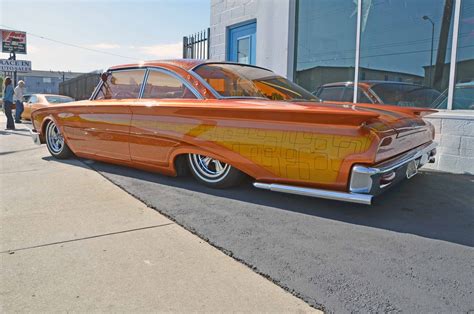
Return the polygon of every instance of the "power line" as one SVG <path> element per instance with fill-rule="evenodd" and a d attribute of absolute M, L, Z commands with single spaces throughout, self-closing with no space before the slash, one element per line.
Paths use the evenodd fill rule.
<path fill-rule="evenodd" d="M 28 35 L 53 42 L 72 47 L 85 50 L 109 55 L 128 59 L 136 61 L 140 61 L 139 59 L 131 57 L 113 53 L 100 50 L 86 47 L 74 44 L 61 41 L 44 36 L 25 31 Z M 16 29 L 14 28 L 0 23 L 0 27 L 1 26 L 13 31 Z"/>

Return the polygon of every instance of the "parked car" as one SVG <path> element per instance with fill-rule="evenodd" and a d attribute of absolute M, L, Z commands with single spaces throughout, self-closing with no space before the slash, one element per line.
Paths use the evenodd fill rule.
<path fill-rule="evenodd" d="M 383 104 L 393 105 L 407 107 L 430 107 L 433 102 L 440 96 L 440 92 L 434 89 L 420 85 L 402 82 L 386 81 L 361 81 L 358 85 L 358 102 L 362 103 Z M 322 85 L 314 94 L 323 100 L 328 101 L 338 101 L 353 102 L 354 82 L 338 82 Z"/>
<path fill-rule="evenodd" d="M 64 103 L 73 102 L 74 100 L 73 98 L 66 96 L 50 94 L 28 94 L 23 97 L 24 109 L 23 114 L 22 112 L 21 118 L 27 120 L 31 120 L 31 113 L 35 110 L 41 108 L 55 105 Z"/>
<path fill-rule="evenodd" d="M 459 110 L 470 110 L 474 109 L 474 81 L 470 81 L 472 82 L 468 82 L 460 83 L 456 84 L 454 93 L 452 109 Z M 438 109 L 447 109 L 447 102 L 448 90 L 446 90 L 436 99 L 432 105 L 433 108 Z"/>
<path fill-rule="evenodd" d="M 36 143 L 45 143 L 52 156 L 61 159 L 77 156 L 159 172 L 171 176 L 183 175 L 189 170 L 199 182 L 214 188 L 226 188 L 239 184 L 246 175 L 253 179 L 255 187 L 270 190 L 367 204 L 371 203 L 373 197 L 398 182 L 417 173 L 417 169 L 433 159 L 435 154 L 434 127 L 421 117 L 436 110 L 372 105 L 334 104 L 320 101 L 308 91 L 266 69 L 248 65 L 197 60 L 177 60 L 173 61 L 155 61 L 113 67 L 107 71 L 89 100 L 57 105 L 35 110 L 32 114 L 34 128 L 32 136 Z"/>

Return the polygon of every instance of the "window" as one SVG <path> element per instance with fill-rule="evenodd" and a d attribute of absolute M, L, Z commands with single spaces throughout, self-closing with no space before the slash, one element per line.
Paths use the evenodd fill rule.
<path fill-rule="evenodd" d="M 297 6 L 296 64 L 295 82 L 310 91 L 316 91 L 320 86 L 329 83 L 354 81 L 357 14 L 357 1 L 351 0 L 299 0 Z"/>
<path fill-rule="evenodd" d="M 383 80 L 388 83 L 374 86 L 372 89 L 386 105 L 431 107 L 435 99 L 448 87 L 449 75 L 449 63 L 451 50 L 454 1 L 450 0 L 406 0 L 402 1 L 380 0 L 376 1 L 362 0 L 361 30 L 360 45 L 360 80 Z"/>
<path fill-rule="evenodd" d="M 31 95 L 29 99 L 29 103 L 37 103 L 38 101 L 38 99 L 36 95 Z"/>
<path fill-rule="evenodd" d="M 242 97 L 265 98 L 276 100 L 316 101 L 319 99 L 304 89 L 284 78 L 276 75 L 271 71 L 251 66 L 231 64 L 204 64 L 193 70 L 202 78 L 222 97 Z"/>
<path fill-rule="evenodd" d="M 74 101 L 74 99 L 70 97 L 64 96 L 57 96 L 49 95 L 45 97 L 48 103 L 53 104 L 57 104 L 70 102 Z"/>
<path fill-rule="evenodd" d="M 106 82 L 102 86 L 95 99 L 97 100 L 104 99 L 131 99 L 138 98 L 141 86 L 144 76 L 145 70 L 141 69 L 137 70 L 128 70 L 114 71 L 109 74 Z"/>
<path fill-rule="evenodd" d="M 177 98 L 188 98 L 195 99 L 197 98 L 192 91 L 187 88 L 182 81 L 175 77 L 169 74 L 154 70 L 150 70 L 147 81 L 145 87 L 144 93 L 142 98 L 172 99 Z"/>
<path fill-rule="evenodd" d="M 384 104 L 395 105 L 407 107 L 431 107 L 433 103 L 440 95 L 440 94 L 437 90 L 419 85 L 404 83 L 380 83 L 371 87 L 371 89 L 379 98 Z"/>
<path fill-rule="evenodd" d="M 340 101 L 342 100 L 345 88 L 344 86 L 339 86 L 341 87 L 323 87 L 319 92 L 318 96 L 321 100 L 326 101 Z"/>
<path fill-rule="evenodd" d="M 357 98 L 359 103 L 373 103 L 368 97 L 365 93 L 361 88 L 358 88 L 358 94 Z"/>
<path fill-rule="evenodd" d="M 459 33 L 457 47 L 455 83 L 453 103 L 452 104 L 452 109 L 465 110 L 474 110 L 474 42 L 473 38 L 474 30 L 474 1 L 462 1 L 459 26 Z"/>

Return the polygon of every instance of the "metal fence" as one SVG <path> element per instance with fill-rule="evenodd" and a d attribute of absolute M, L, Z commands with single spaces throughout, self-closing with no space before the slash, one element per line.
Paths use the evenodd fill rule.
<path fill-rule="evenodd" d="M 209 48 L 210 28 L 206 29 L 195 34 L 183 37 L 183 58 L 196 59 L 209 59 Z"/>
<path fill-rule="evenodd" d="M 98 83 L 100 78 L 100 73 L 98 72 L 84 74 L 72 79 L 59 83 L 59 94 L 69 96 L 76 100 L 80 100 L 89 99 L 91 95 Z"/>

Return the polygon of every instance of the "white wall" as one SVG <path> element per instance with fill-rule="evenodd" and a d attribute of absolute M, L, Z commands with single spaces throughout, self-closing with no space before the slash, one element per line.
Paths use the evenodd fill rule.
<path fill-rule="evenodd" d="M 247 21 L 256 20 L 257 24 L 256 39 L 257 44 L 256 51 L 256 65 L 268 68 L 283 76 L 292 76 L 293 50 L 294 14 L 290 14 L 294 8 L 294 0 L 211 0 L 211 17 L 210 56 L 211 60 L 217 60 L 221 61 L 226 59 L 227 38 L 227 31 L 228 27 Z"/>
<path fill-rule="evenodd" d="M 438 170 L 455 173 L 463 173 L 474 174 L 474 115 L 470 112 L 443 111 L 426 117 L 425 119 L 429 121 L 435 126 L 436 132 L 436 136 L 435 140 L 439 145 L 437 152 L 436 162 L 433 164 L 429 164 L 425 167 Z"/>

